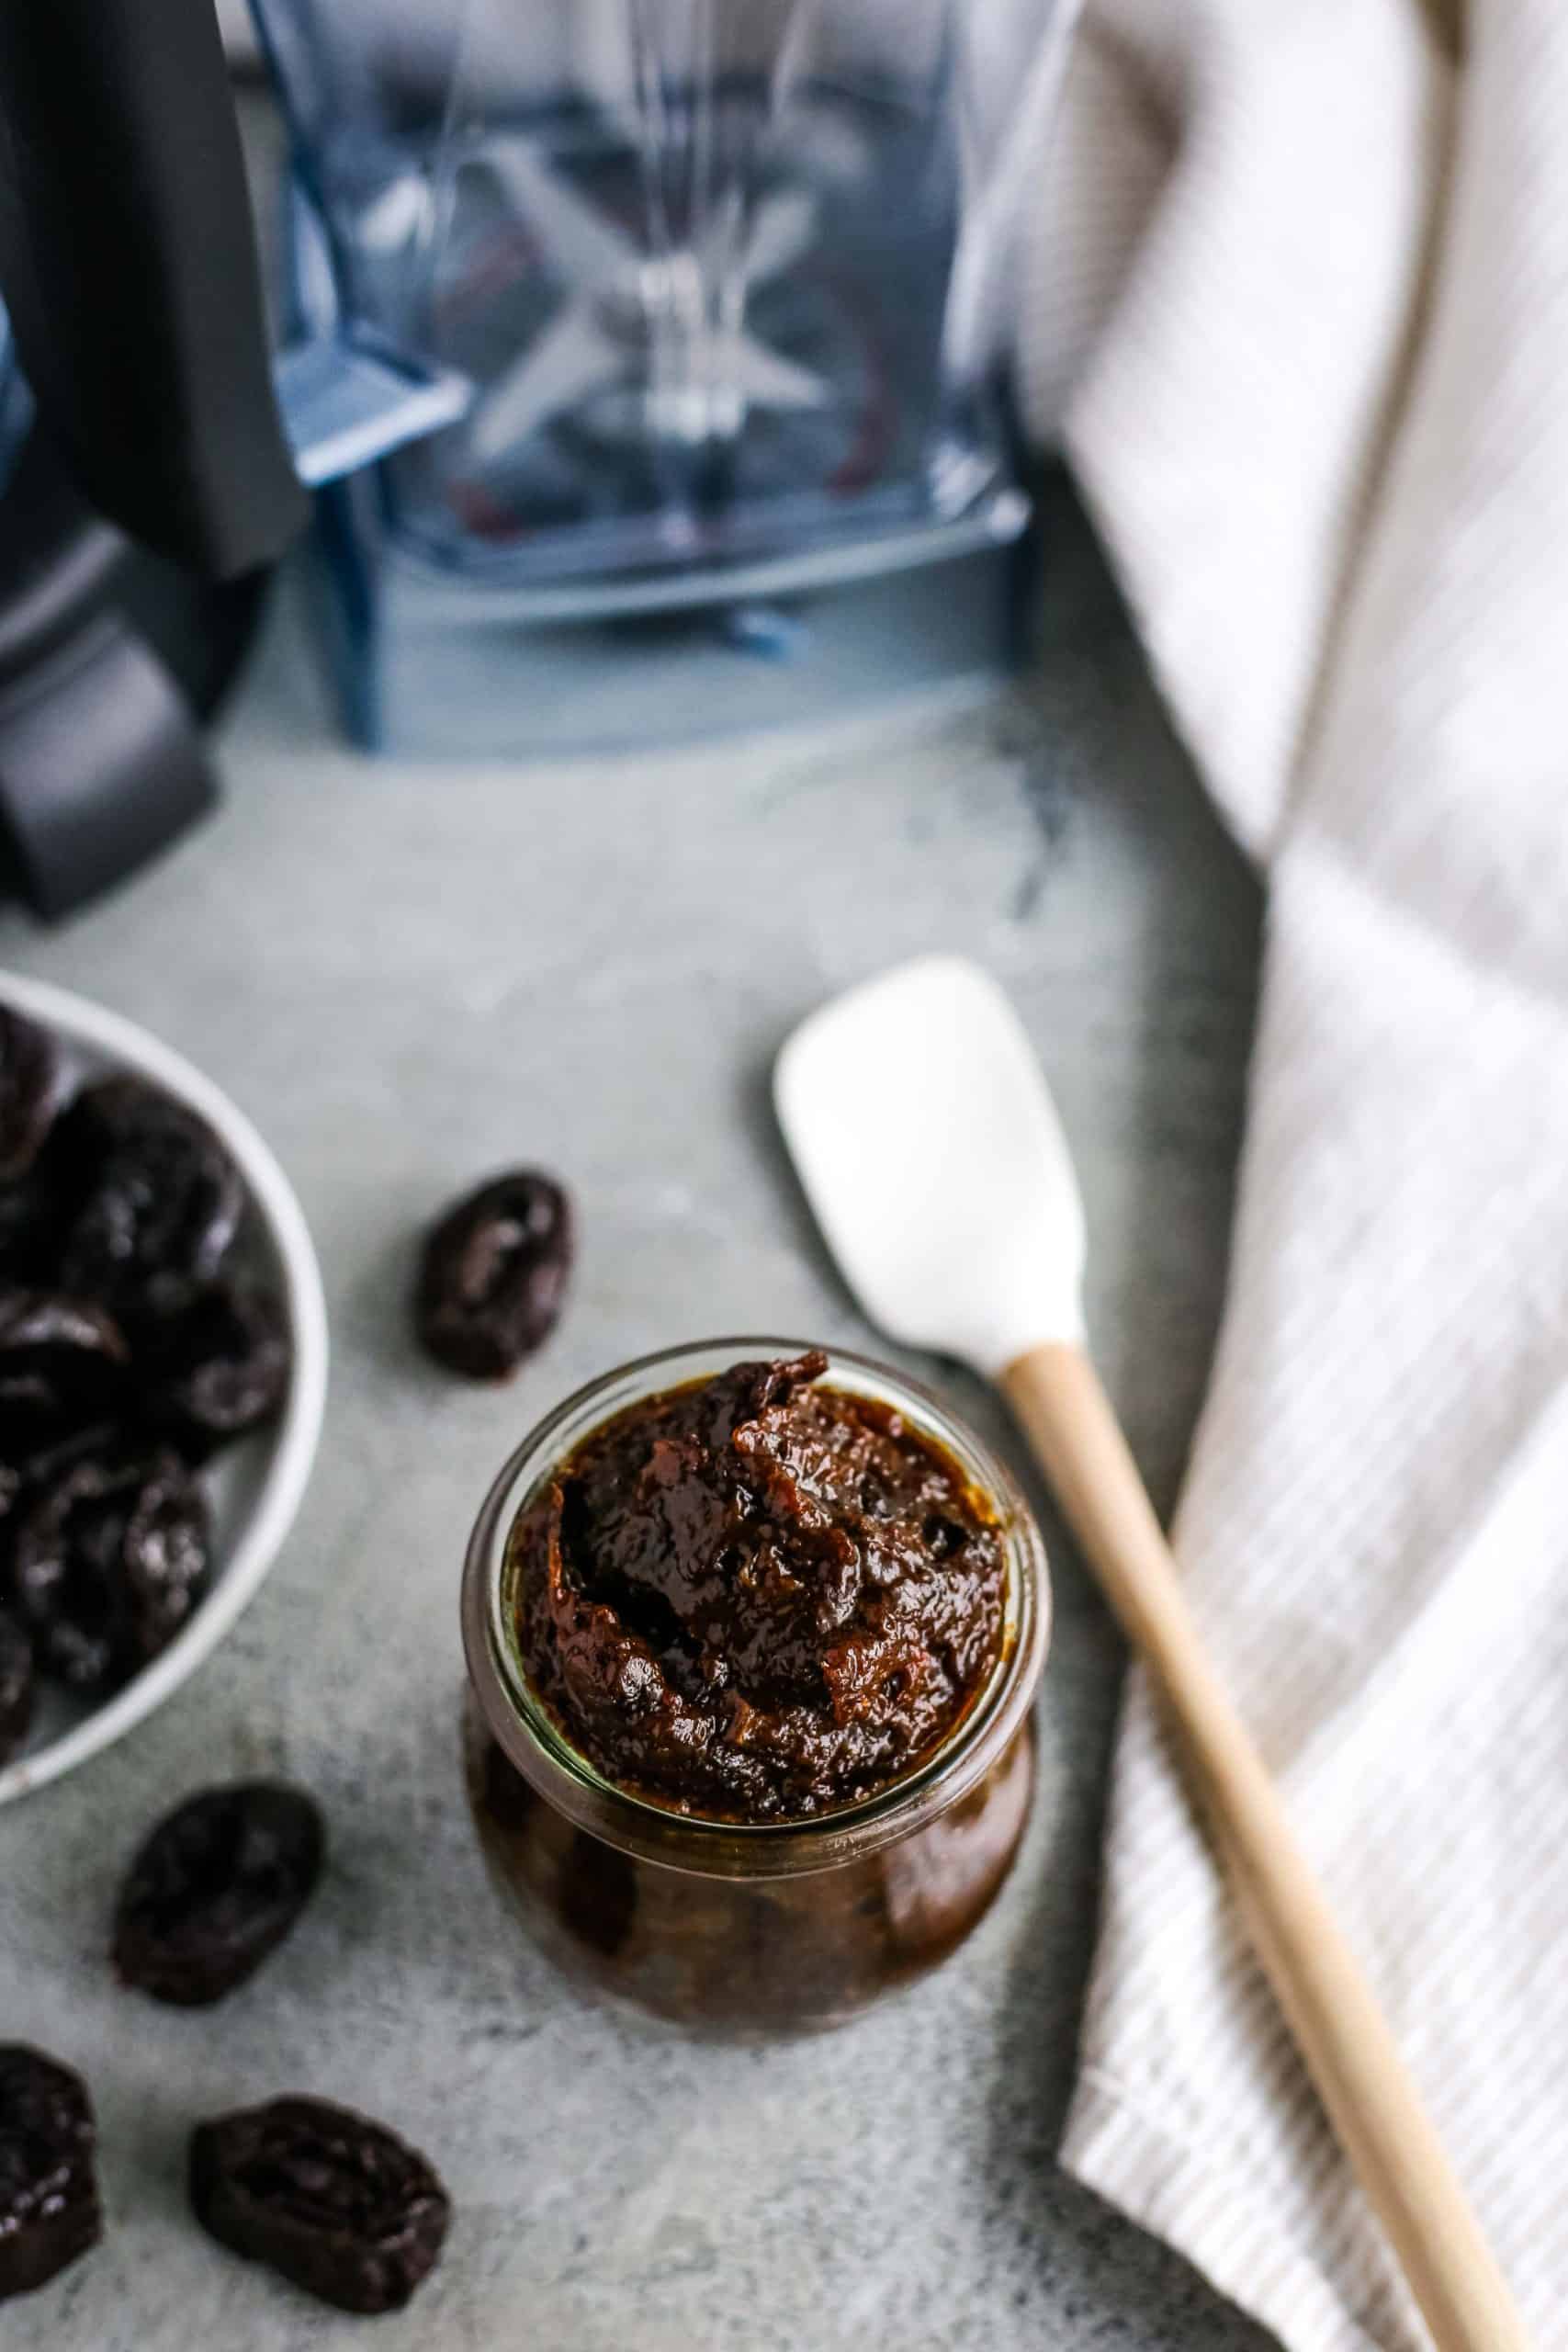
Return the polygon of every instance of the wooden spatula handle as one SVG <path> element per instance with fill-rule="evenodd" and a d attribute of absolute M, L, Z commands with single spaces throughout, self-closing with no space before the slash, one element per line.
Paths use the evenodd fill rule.
<path fill-rule="evenodd" d="M 1389 2027 L 1296 1840 L 1263 1761 L 1210 1666 L 1191 1621 L 1173 1559 L 1111 1405 L 1087 1356 L 1073 1345 L 1045 1345 L 1017 1359 L 1000 1382 L 1130 1640 L 1151 1667 L 1170 1706 L 1197 1794 L 1220 1847 L 1249 1934 L 1332 2124 L 1401 2263 L 1439 2352 L 1528 2352 L 1518 2312 L 1404 2066 Z"/>

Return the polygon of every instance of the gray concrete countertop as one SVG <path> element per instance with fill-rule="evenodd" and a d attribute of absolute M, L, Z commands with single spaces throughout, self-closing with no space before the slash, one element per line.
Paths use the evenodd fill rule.
<path fill-rule="evenodd" d="M 324 1263 L 335 1351 L 324 1444 L 301 1518 L 270 1581 L 230 1640 L 175 1700 L 114 1752 L 0 1815 L 0 2028 L 80 2064 L 97 2098 L 110 2231 L 101 2250 L 3 2318 L 7 2352 L 68 2345 L 115 2352 L 547 2348 L 549 2352 L 831 2352 L 848 2346 L 1258 2350 L 1265 2342 L 1180 2263 L 1065 2178 L 1054 2164 L 1091 1939 L 1100 1815 L 1122 1657 L 1100 1602 L 1047 1514 L 1059 1600 L 1042 1711 L 1043 1781 L 1025 1853 L 1003 1898 L 968 1946 L 925 1986 L 833 2038 L 777 2050 L 710 2051 L 584 2007 L 523 1943 L 483 1876 L 458 1788 L 457 1577 L 467 1525 L 495 1464 L 527 1423 L 571 1386 L 626 1355 L 684 1337 L 751 1328 L 869 1343 L 808 1228 L 765 1105 L 769 1057 L 792 1022 L 827 991 L 938 943 L 981 957 L 1013 990 L 1055 1086 L 1086 1184 L 1092 1239 L 1091 1320 L 1108 1376 L 1161 1500 L 1178 1481 L 1218 1316 L 1255 979 L 1258 898 L 1166 728 L 1088 532 L 1060 483 L 1046 495 L 1047 603 L 1038 672 L 981 709 L 904 712 L 831 732 L 535 771 L 368 764 L 333 742 L 287 600 L 227 728 L 224 812 L 125 893 L 55 935 L 0 920 L 0 958 L 118 1005 L 196 1057 L 259 1122 L 298 1184 Z M 212 2246 L 185 2214 L 182 2159 L 192 2119 L 280 2090 L 312 2088 L 382 2115 L 437 2159 L 457 2203 L 446 2260 L 412 2312 L 365 2330 Z M 333 1842 L 326 1884 L 289 1944 L 220 2011 L 180 2014 L 116 1992 L 104 1962 L 107 1910 L 121 1863 L 153 1816 L 194 1785 L 257 1770 L 294 1775 L 321 1793 Z M 478 1392 L 440 1376 L 412 1351 L 404 1316 L 412 1237 L 457 1187 L 518 1158 L 560 1170 L 581 1203 L 581 1264 L 560 1332 L 508 1391 Z M 934 1376 L 1019 1458 L 974 1383 L 938 1366 Z"/>

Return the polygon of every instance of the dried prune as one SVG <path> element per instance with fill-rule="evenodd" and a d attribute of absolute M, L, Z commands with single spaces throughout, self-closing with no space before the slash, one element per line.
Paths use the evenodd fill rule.
<path fill-rule="evenodd" d="M 119 1896 L 111 1953 L 119 1979 L 167 2003 L 198 2007 L 215 2001 L 244 1982 L 289 1932 L 317 1883 L 324 1855 L 324 1831 L 321 1812 L 310 1794 L 280 1783 L 251 1782 L 213 1789 L 188 1798 L 157 1826 L 138 1852 Z"/>
<path fill-rule="evenodd" d="M 106 1311 L 78 1299 L 35 1291 L 0 1290 L 0 1422 L 9 1448 L 20 1442 L 38 1444 L 103 1416 L 123 1386 L 128 1349 L 118 1327 Z"/>
<path fill-rule="evenodd" d="M 39 2288 L 99 2240 L 102 2220 L 94 2166 L 95 2126 L 89 2096 L 80 2076 L 61 2063 L 22 2043 L 0 2043 L 0 2300 Z"/>
<path fill-rule="evenodd" d="M 209 1566 L 209 1519 L 206 1502 L 185 1464 L 171 1448 L 76 1459 L 43 1484 L 23 1507 L 12 1543 L 11 1578 L 16 1609 L 33 1636 L 38 1663 L 75 1689 L 97 1691 L 116 1687 L 164 1648 L 187 1620 L 206 1587 Z"/>
<path fill-rule="evenodd" d="M 559 1184 L 540 1171 L 522 1170 L 491 1180 L 448 1209 L 426 1238 L 416 1293 L 415 1316 L 419 1337 L 429 1353 L 446 1367 L 474 1379 L 504 1379 L 548 1336 L 559 1314 L 573 1256 L 573 1220 L 569 1198 Z"/>
<path fill-rule="evenodd" d="M 68 1467 L 89 1455 L 105 1456 L 120 1443 L 115 1424 L 104 1421 L 86 1422 L 61 1436 L 51 1432 L 39 1437 L 8 1439 L 0 1459 L 0 1590 L 4 1585 L 4 1568 L 8 1554 L 8 1538 L 24 1510 L 40 1490 Z"/>
<path fill-rule="evenodd" d="M 31 1643 L 15 1618 L 6 1611 L 0 1609 L 0 1764 L 4 1764 L 20 1747 L 31 1724 L 34 1677 Z"/>
<path fill-rule="evenodd" d="M 162 1310 L 132 1324 L 140 1411 L 145 1420 L 172 1440 L 188 1458 L 198 1459 L 266 1420 L 278 1410 L 288 1388 L 291 1349 L 283 1306 L 274 1295 L 254 1284 L 224 1281 L 192 1290 L 167 1301 Z"/>
<path fill-rule="evenodd" d="M 0 1184 L 12 1185 L 29 1170 L 52 1121 L 60 1087 L 60 1057 L 52 1038 L 44 1030 L 12 1009 L 0 1004 Z"/>
<path fill-rule="evenodd" d="M 59 1219 L 57 1199 L 36 1168 L 12 1182 L 0 1182 L 0 1278 L 30 1286 L 49 1285 L 53 1280 Z"/>
<path fill-rule="evenodd" d="M 104 1080 L 82 1091 L 56 1123 L 47 1156 L 51 1181 L 65 1208 L 59 1275 L 63 1288 L 118 1308 L 154 1301 L 167 1287 L 209 1280 L 218 1272 L 234 1238 L 243 1209 L 243 1182 L 225 1149 L 205 1123 L 178 1102 L 130 1076 Z"/>
<path fill-rule="evenodd" d="M 219 2241 L 246 2257 L 265 2262 L 307 2291 L 344 2310 L 372 2314 L 405 2305 L 437 2260 L 451 2213 L 448 2196 L 429 2163 L 384 2127 L 347 2109 L 310 2097 L 284 2097 L 197 2125 L 189 2150 L 189 2194 L 197 2221 Z"/>

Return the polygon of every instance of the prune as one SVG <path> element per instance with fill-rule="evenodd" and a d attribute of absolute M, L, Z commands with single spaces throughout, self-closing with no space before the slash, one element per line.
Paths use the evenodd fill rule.
<path fill-rule="evenodd" d="M 288 1389 L 289 1331 L 279 1300 L 253 1283 L 219 1282 L 167 1300 L 161 1311 L 131 1324 L 141 1419 L 172 1440 L 187 1460 L 197 1461 L 273 1417 Z"/>
<path fill-rule="evenodd" d="M 573 1256 L 573 1222 L 569 1197 L 558 1183 L 539 1171 L 522 1170 L 496 1177 L 450 1208 L 427 1236 L 415 1299 L 416 1328 L 425 1350 L 446 1367 L 474 1379 L 504 1379 L 547 1337 L 558 1316 Z"/>
<path fill-rule="evenodd" d="M 90 1454 L 103 1455 L 114 1450 L 119 1441 L 113 1422 L 86 1422 L 61 1436 L 51 1433 L 25 1441 L 21 1435 L 7 1441 L 6 1453 L 0 1454 L 0 1586 L 3 1589 L 8 1535 L 7 1521 L 13 1513 L 18 1517 L 36 1494 L 68 1467 Z"/>
<path fill-rule="evenodd" d="M 53 1040 L 45 1031 L 13 1010 L 0 1004 L 0 1185 L 11 1186 L 28 1172 L 52 1121 L 60 1085 L 60 1059 Z"/>
<path fill-rule="evenodd" d="M 451 2213 L 448 2197 L 429 2162 L 382 2126 L 349 2109 L 315 2098 L 286 2097 L 197 2125 L 189 2150 L 189 2194 L 196 2217 L 213 2237 L 241 2255 L 267 2264 L 307 2291 L 344 2310 L 372 2314 L 405 2305 L 437 2260 Z"/>
<path fill-rule="evenodd" d="M 62 2064 L 25 2044 L 0 2043 L 0 2300 L 38 2289 L 96 2244 L 103 2230 L 94 2166 L 95 2126 L 88 2093 L 79 2075 Z"/>
<path fill-rule="evenodd" d="M 123 1385 L 128 1350 L 119 1328 L 104 1310 L 78 1299 L 35 1291 L 0 1290 L 0 1422 L 8 1444 L 44 1442 L 103 1415 Z"/>
<path fill-rule="evenodd" d="M 58 1229 L 58 1204 L 51 1187 L 45 1185 L 37 1168 L 11 1182 L 0 1182 L 0 1279 L 29 1285 L 47 1284 L 52 1281 Z"/>
<path fill-rule="evenodd" d="M 0 1764 L 4 1764 L 20 1747 L 30 1725 L 33 1696 L 33 1663 L 30 1641 L 14 1617 L 0 1609 Z"/>
<path fill-rule="evenodd" d="M 241 1175 L 218 1139 L 193 1112 L 133 1077 L 120 1076 L 100 1081 L 80 1093 L 56 1124 L 47 1154 L 49 1177 L 65 1208 L 59 1275 L 63 1288 L 118 1308 L 154 1301 L 169 1287 L 211 1279 L 227 1255 L 242 1217 L 244 1197 Z"/>
<path fill-rule="evenodd" d="M 11 1577 L 16 1608 L 33 1636 L 38 1664 L 78 1690 L 103 1690 L 118 1686 L 164 1648 L 187 1620 L 205 1589 L 209 1566 L 209 1521 L 206 1502 L 185 1464 L 171 1448 L 76 1459 L 36 1490 L 20 1512 L 12 1545 Z"/>
<path fill-rule="evenodd" d="M 120 1980 L 172 2005 L 201 2006 L 217 2000 L 244 1982 L 290 1931 L 318 1881 L 325 1849 L 321 1810 L 307 1793 L 279 1783 L 252 1782 L 214 1789 L 190 1797 L 162 1821 L 141 1848 L 120 1891 L 111 1954 Z"/>

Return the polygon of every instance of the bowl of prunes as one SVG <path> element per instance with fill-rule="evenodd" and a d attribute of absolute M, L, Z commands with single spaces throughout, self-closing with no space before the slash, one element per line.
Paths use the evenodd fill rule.
<path fill-rule="evenodd" d="M 314 1454 L 324 1401 L 327 1332 L 319 1271 L 299 1204 L 267 1145 L 219 1088 L 174 1051 L 118 1013 L 33 979 L 0 972 L 0 1804 L 53 1779 L 123 1735 L 169 1696 L 223 1637 L 260 1583 L 294 1520 Z"/>

